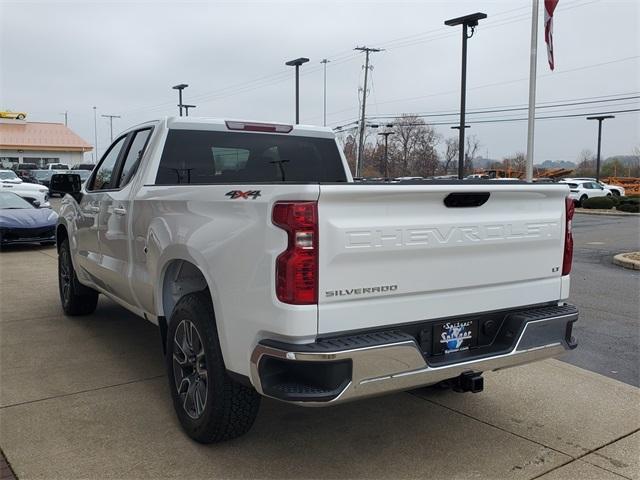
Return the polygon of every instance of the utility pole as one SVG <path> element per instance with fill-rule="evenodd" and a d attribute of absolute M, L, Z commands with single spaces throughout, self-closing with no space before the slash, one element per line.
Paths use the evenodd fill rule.
<path fill-rule="evenodd" d="M 600 181 L 600 174 L 601 152 L 601 146 L 602 126 L 602 122 L 607 119 L 611 119 L 616 117 L 613 115 L 602 115 L 598 116 L 593 116 L 587 117 L 587 120 L 598 120 L 598 134 L 597 149 L 596 172 L 596 181 Z"/>
<path fill-rule="evenodd" d="M 171 88 L 179 91 L 179 105 L 178 103 L 179 110 L 179 116 L 182 116 L 182 109 L 184 105 L 183 106 L 182 99 L 182 91 L 190 85 L 187 84 L 179 84 L 174 86 Z"/>
<path fill-rule="evenodd" d="M 463 180 L 464 173 L 465 128 L 466 100 L 467 40 L 473 36 L 475 28 L 480 20 L 487 18 L 487 15 L 481 12 L 451 19 L 444 22 L 446 26 L 453 26 L 462 25 L 462 57 L 461 80 L 461 102 L 460 113 L 459 136 L 459 149 L 458 172 L 458 178 Z M 468 28 L 471 28 L 471 35 L 468 35 Z"/>
<path fill-rule="evenodd" d="M 65 121 L 65 127 L 69 126 L 68 125 L 68 112 L 66 111 L 61 113 L 60 114 L 60 115 L 64 115 Z"/>
<path fill-rule="evenodd" d="M 388 131 L 384 132 L 380 132 L 377 134 L 384 137 L 384 176 L 386 180 L 389 177 L 388 170 L 388 138 L 389 136 L 394 134 L 396 132 L 391 131 Z"/>
<path fill-rule="evenodd" d="M 362 106 L 358 148 L 356 162 L 356 167 L 355 176 L 359 177 L 363 158 L 364 148 L 365 118 L 368 74 L 369 68 L 369 56 L 371 52 L 380 52 L 382 49 L 371 48 L 364 46 L 362 47 L 357 47 L 353 50 L 361 51 L 365 52 L 365 67 L 364 82 Z"/>
<path fill-rule="evenodd" d="M 118 115 L 100 115 L 105 118 L 109 118 L 110 128 L 110 139 L 112 143 L 113 141 L 113 119 L 116 118 L 122 118 Z"/>
<path fill-rule="evenodd" d="M 196 108 L 196 105 L 191 105 L 183 104 L 182 106 L 185 110 L 185 116 L 189 117 L 189 108 Z"/>
<path fill-rule="evenodd" d="M 324 78 L 323 99 L 323 126 L 326 126 L 326 109 L 327 101 L 326 103 L 327 95 L 327 81 L 326 83 L 327 78 L 326 73 L 327 65 L 330 61 L 329 60 L 325 58 L 319 63 L 322 63 L 324 68 Z"/>
<path fill-rule="evenodd" d="M 97 164 L 98 156 L 98 152 L 97 131 L 97 107 L 93 105 L 94 117 L 94 138 L 95 154 L 96 162 Z"/>

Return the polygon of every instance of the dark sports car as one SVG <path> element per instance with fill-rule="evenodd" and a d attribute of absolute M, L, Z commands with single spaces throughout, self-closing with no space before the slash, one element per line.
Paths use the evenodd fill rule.
<path fill-rule="evenodd" d="M 13 192 L 0 192 L 0 246 L 31 243 L 54 244 L 56 225 L 58 214 L 50 208 L 37 208 Z"/>

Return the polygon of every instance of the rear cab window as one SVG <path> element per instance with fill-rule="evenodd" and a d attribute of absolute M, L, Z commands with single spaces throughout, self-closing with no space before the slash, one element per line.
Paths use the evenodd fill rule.
<path fill-rule="evenodd" d="M 188 130 L 169 130 L 156 179 L 156 185 L 197 184 L 253 183 L 318 182 L 346 182 L 347 178 L 339 151 L 334 139 L 273 134 Z"/>

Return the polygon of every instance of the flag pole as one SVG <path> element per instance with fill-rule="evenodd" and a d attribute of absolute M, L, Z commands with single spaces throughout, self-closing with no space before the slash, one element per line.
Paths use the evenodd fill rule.
<path fill-rule="evenodd" d="M 529 94 L 528 117 L 528 133 L 527 142 L 526 165 L 526 181 L 531 182 L 533 175 L 534 143 L 535 110 L 536 92 L 537 47 L 538 35 L 539 0 L 532 0 L 532 13 L 531 36 L 530 63 Z"/>

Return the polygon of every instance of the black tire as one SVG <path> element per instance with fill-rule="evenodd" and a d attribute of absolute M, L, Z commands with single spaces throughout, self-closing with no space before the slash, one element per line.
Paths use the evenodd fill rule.
<path fill-rule="evenodd" d="M 605 195 L 608 197 L 612 197 L 612 195 L 613 194 L 609 193 Z"/>
<path fill-rule="evenodd" d="M 19 120 L 23 120 L 25 119 L 25 115 L 23 114 L 19 114 L 18 116 L 17 114 L 17 119 Z"/>
<path fill-rule="evenodd" d="M 613 196 L 620 197 L 621 195 L 620 196 L 620 191 L 618 190 L 612 190 Z"/>
<path fill-rule="evenodd" d="M 226 372 L 218 337 L 210 294 L 206 291 L 186 295 L 179 300 L 172 313 L 167 331 L 166 365 L 171 393 L 175 410 L 182 427 L 191 438 L 200 443 L 214 443 L 228 440 L 241 436 L 250 430 L 257 415 L 261 397 L 255 390 L 232 380 Z"/>
<path fill-rule="evenodd" d="M 73 267 L 68 239 L 65 239 L 60 246 L 58 258 L 58 268 L 59 290 L 61 303 L 65 314 L 72 316 L 81 315 L 87 315 L 93 313 L 97 307 L 98 297 L 98 292 L 81 284 L 78 280 L 77 276 Z"/>
<path fill-rule="evenodd" d="M 579 204 L 581 207 L 584 206 L 584 202 L 588 199 L 588 197 L 587 195 L 583 195 L 580 199 Z"/>

